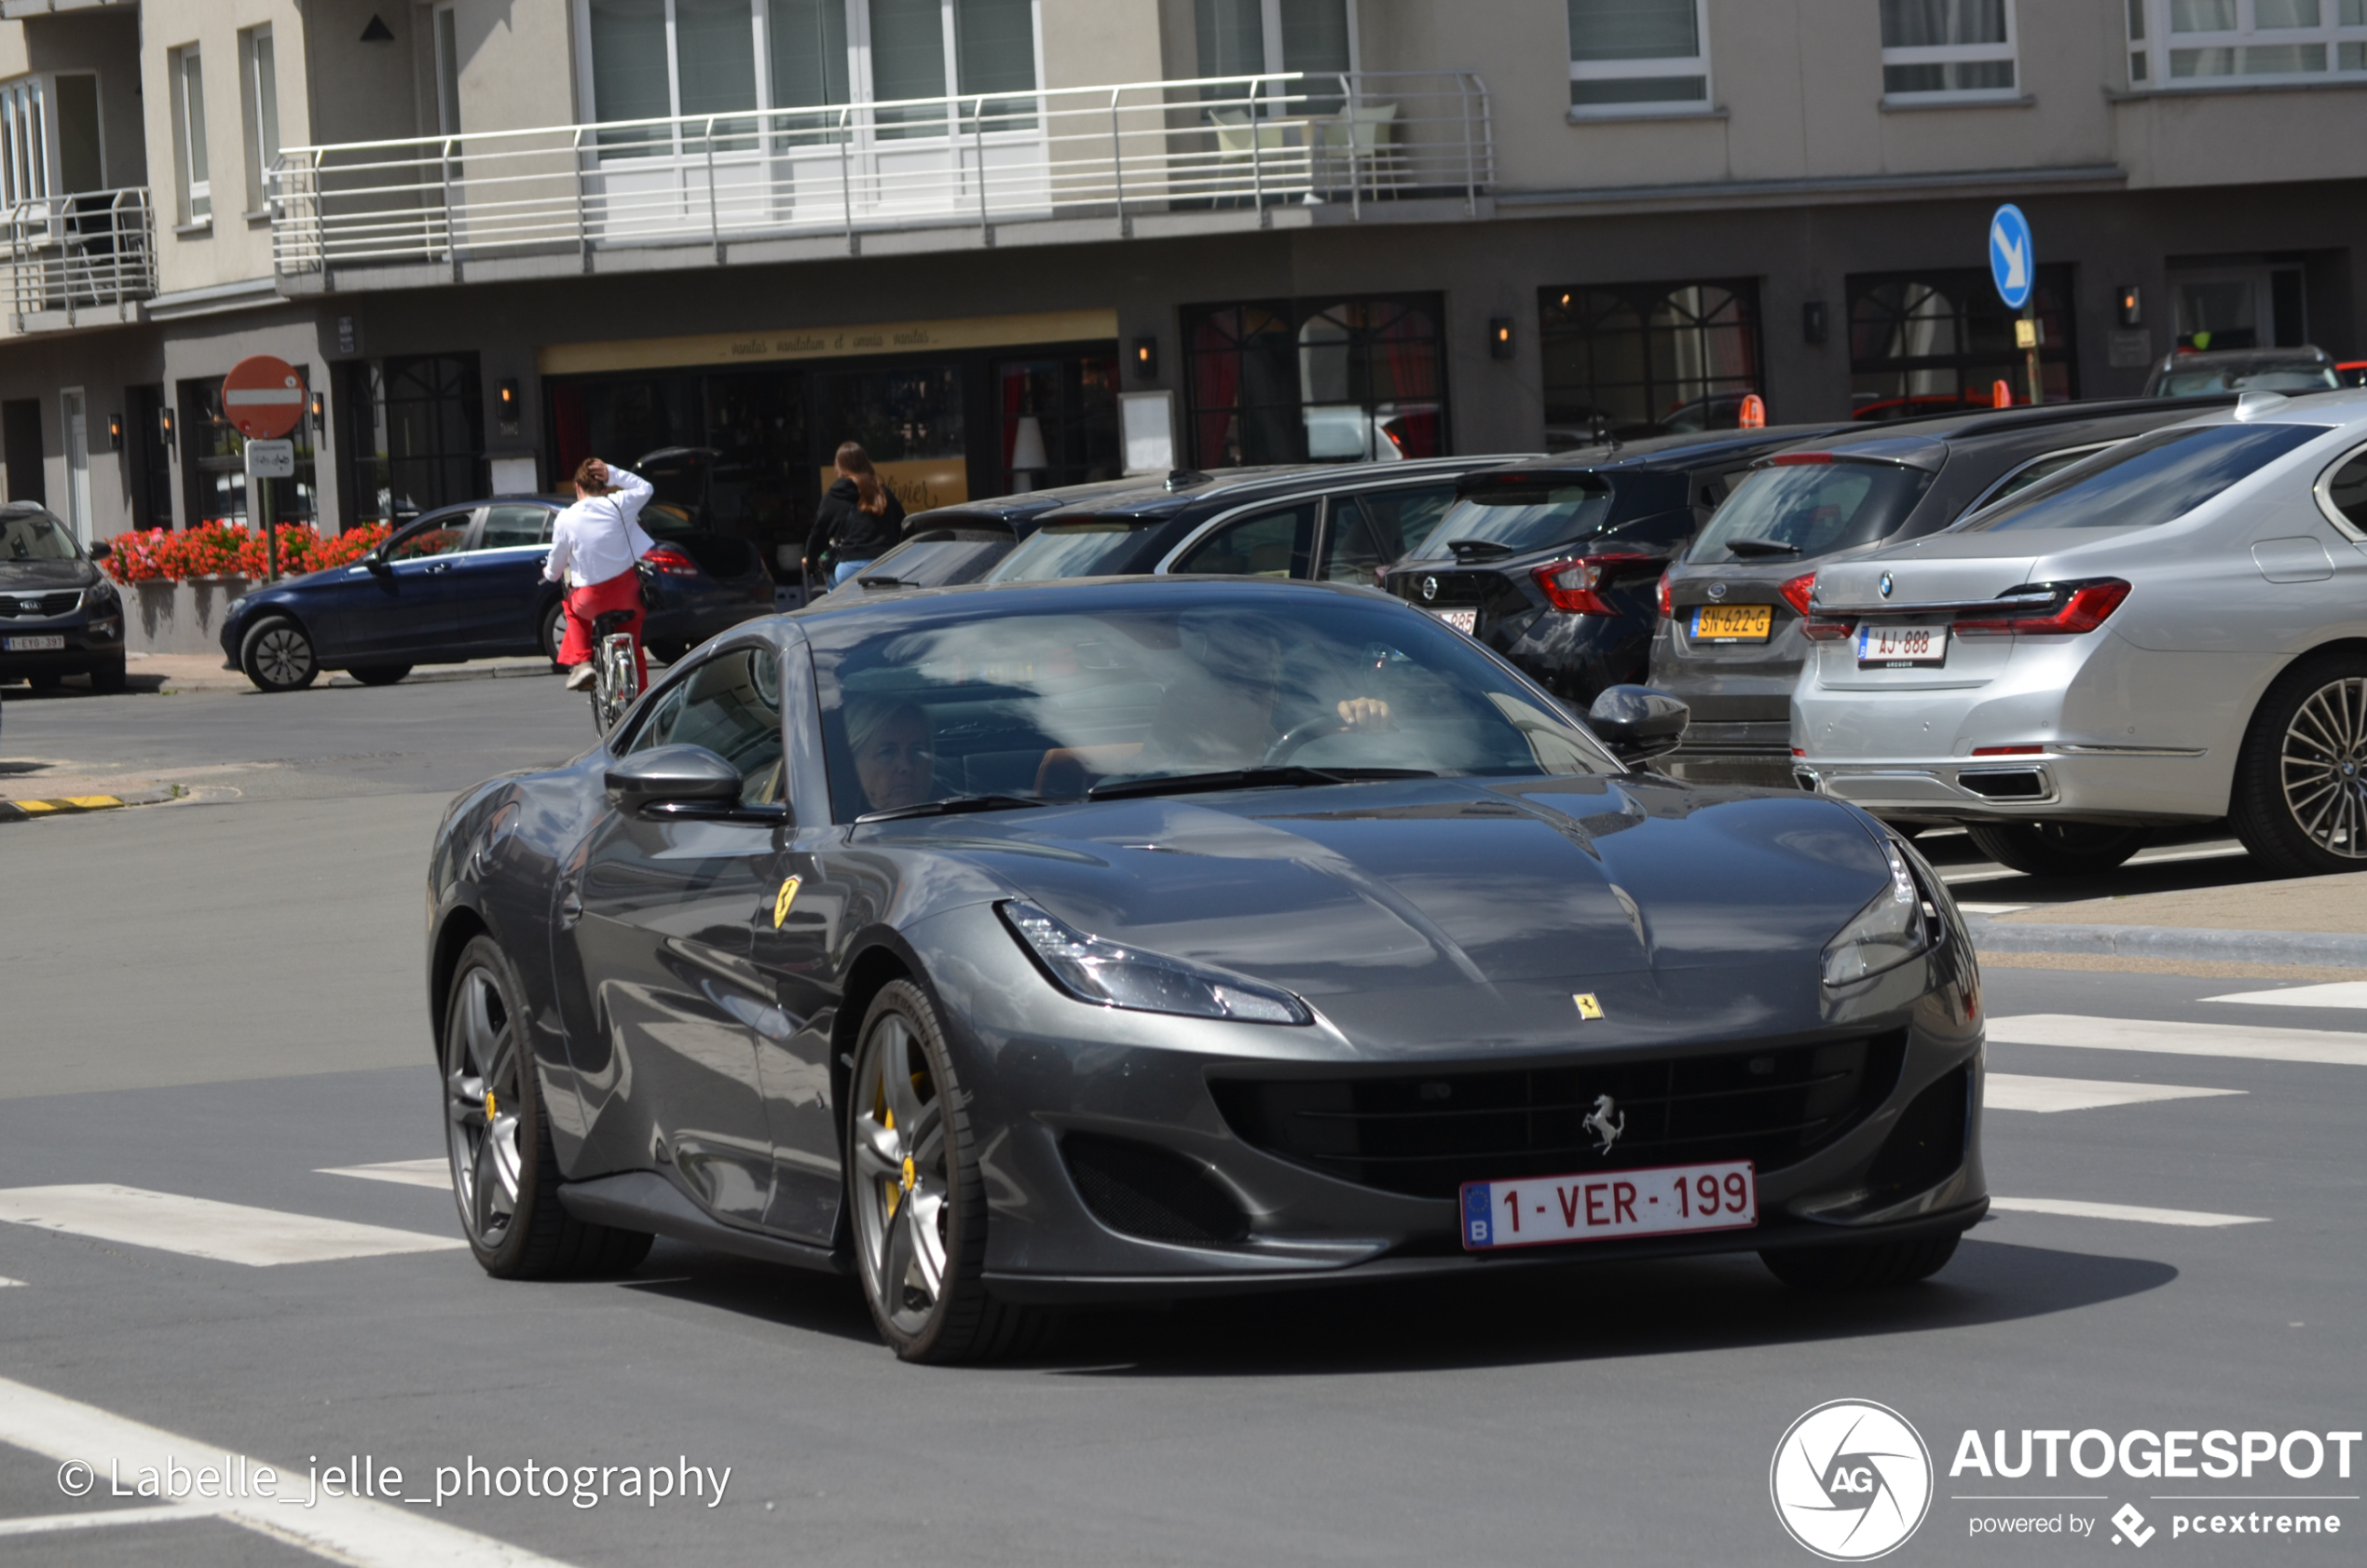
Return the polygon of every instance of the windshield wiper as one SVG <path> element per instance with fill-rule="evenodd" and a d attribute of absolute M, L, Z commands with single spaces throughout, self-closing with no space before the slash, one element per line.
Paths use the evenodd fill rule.
<path fill-rule="evenodd" d="M 1731 555 L 1749 557 L 1770 557 L 1785 555 L 1799 555 L 1801 552 L 1799 546 L 1772 540 L 1756 539 L 1741 539 L 1722 541 L 1723 547 Z"/>
<path fill-rule="evenodd" d="M 1448 541 L 1447 548 L 1453 552 L 1458 563 L 1472 559 L 1491 559 L 1514 552 L 1512 547 L 1499 541 L 1475 539 L 1459 539 Z"/>
<path fill-rule="evenodd" d="M 904 580 L 894 576 L 881 575 L 859 575 L 858 579 L 865 588 L 884 587 L 892 588 L 905 586 Z"/>
<path fill-rule="evenodd" d="M 1315 786 L 1384 779 L 1436 777 L 1431 770 L 1365 767 L 1321 769 L 1288 764 L 1185 774 L 1157 775 L 1119 780 L 1098 785 L 1088 791 L 1088 800 L 1103 800 L 1170 794 L 1197 793 L 1274 786 Z"/>
<path fill-rule="evenodd" d="M 1042 807 L 1048 802 L 1035 798 L 1006 794 L 982 794 L 959 796 L 873 811 L 859 815 L 854 820 L 857 825 L 929 815 L 958 814 Z"/>

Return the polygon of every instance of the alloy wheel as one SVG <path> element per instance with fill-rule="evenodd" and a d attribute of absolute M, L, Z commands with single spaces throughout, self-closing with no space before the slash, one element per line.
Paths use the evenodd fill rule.
<path fill-rule="evenodd" d="M 2284 800 L 2295 826 L 2319 849 L 2344 859 L 2367 860 L 2367 679 L 2351 677 L 2331 681 L 2303 700 L 2286 728 L 2280 747 L 2280 777 Z"/>
<path fill-rule="evenodd" d="M 901 1017 L 891 1013 L 878 1019 L 863 1052 L 855 1082 L 856 1109 L 852 1120 L 853 1193 L 858 1257 L 872 1299 L 899 1332 L 915 1337 L 925 1329 L 946 1286 L 950 1195 L 943 1107 L 920 1043 Z"/>
<path fill-rule="evenodd" d="M 313 667 L 312 651 L 308 639 L 294 627 L 282 624 L 267 628 L 254 644 L 254 661 L 258 671 L 267 682 L 278 687 L 294 687 L 308 679 Z"/>
<path fill-rule="evenodd" d="M 447 1135 L 456 1197 L 465 1224 L 479 1246 L 488 1250 L 499 1248 L 517 1214 L 521 1183 L 519 1030 L 503 994 L 490 972 L 476 966 L 462 975 L 460 1007 L 446 1049 Z"/>

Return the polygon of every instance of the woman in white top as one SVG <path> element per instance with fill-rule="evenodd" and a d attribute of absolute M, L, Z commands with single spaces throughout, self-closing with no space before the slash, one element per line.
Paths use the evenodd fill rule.
<path fill-rule="evenodd" d="M 639 686 L 647 686 L 646 660 L 639 635 L 643 618 L 636 563 L 654 544 L 636 519 L 653 494 L 653 487 L 639 476 L 593 457 L 581 462 L 573 477 L 577 501 L 561 512 L 554 525 L 552 549 L 543 567 L 545 579 L 565 582 L 566 630 L 557 662 L 572 667 L 568 689 L 581 689 L 595 679 L 593 625 L 598 615 L 623 610 L 631 617 L 621 628 L 633 635 Z"/>

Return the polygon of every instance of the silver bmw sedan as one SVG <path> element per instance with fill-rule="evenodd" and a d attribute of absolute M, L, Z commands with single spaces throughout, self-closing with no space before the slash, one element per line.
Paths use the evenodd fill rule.
<path fill-rule="evenodd" d="M 1803 631 L 1814 646 L 1791 703 L 1794 767 L 1800 783 L 1898 822 L 1967 824 L 1977 845 L 2005 865 L 2038 874 L 2102 869 L 2128 858 L 2153 826 L 2228 817 L 2249 850 L 2284 876 L 2367 869 L 2367 392 L 2355 389 L 2298 397 L 2247 393 L 2235 408 L 2135 437 L 1936 534 L 1819 571 Z"/>

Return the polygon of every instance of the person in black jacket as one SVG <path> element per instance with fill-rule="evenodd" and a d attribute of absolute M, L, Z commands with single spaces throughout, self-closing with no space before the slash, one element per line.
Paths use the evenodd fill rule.
<path fill-rule="evenodd" d="M 900 540 L 905 516 L 901 503 L 881 482 L 862 445 L 848 441 L 836 451 L 834 465 L 837 476 L 819 505 L 802 562 L 809 579 L 827 552 L 832 564 L 831 587 L 843 583 Z"/>

